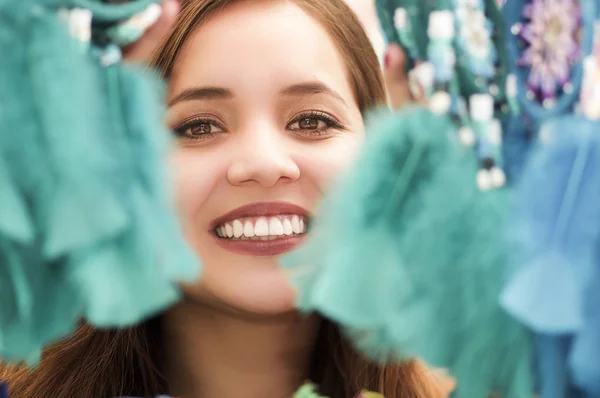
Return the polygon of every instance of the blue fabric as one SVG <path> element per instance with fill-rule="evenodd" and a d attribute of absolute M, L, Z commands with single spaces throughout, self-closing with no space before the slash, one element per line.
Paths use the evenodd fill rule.
<path fill-rule="evenodd" d="M 587 288 L 583 311 L 584 322 L 582 327 L 574 337 L 573 343 L 569 358 L 569 365 L 573 375 L 573 384 L 587 393 L 589 397 L 600 397 L 600 256 L 597 257 L 593 275 Z"/>
<path fill-rule="evenodd" d="M 559 335 L 537 334 L 535 339 L 537 363 L 538 372 L 540 380 L 539 391 L 542 398 L 566 398 L 568 395 L 569 386 L 567 360 L 568 354 L 573 338 L 569 335 Z"/>
<path fill-rule="evenodd" d="M 516 209 L 511 234 L 516 249 L 513 255 L 516 270 L 502 293 L 501 302 L 507 311 L 537 333 L 536 338 L 536 353 L 541 398 L 569 398 L 577 394 L 574 389 L 581 390 L 582 397 L 600 397 L 600 248 L 600 137 L 597 133 L 600 129 L 600 123 L 574 116 L 555 118 L 541 128 L 546 139 L 534 149 L 519 183 Z"/>
<path fill-rule="evenodd" d="M 511 32 L 511 27 L 520 22 L 524 6 L 530 2 L 526 0 L 512 0 L 504 3 L 503 11 L 507 27 L 505 31 L 506 45 L 511 71 L 517 78 L 517 98 L 522 111 L 529 121 L 529 128 L 510 120 L 506 129 L 509 142 L 506 149 L 514 159 L 525 158 L 520 155 L 528 152 L 524 134 L 528 129 L 545 141 L 536 147 L 526 164 L 507 162 L 513 168 L 508 174 L 520 176 L 520 195 L 517 201 L 519 205 L 511 233 L 518 249 L 515 254 L 516 271 L 502 295 L 502 303 L 508 311 L 536 332 L 536 358 L 541 398 L 600 397 L 600 278 L 599 274 L 600 257 L 596 248 L 600 240 L 600 141 L 597 137 L 599 123 L 572 116 L 560 116 L 571 113 L 580 94 L 583 74 L 582 64 L 578 63 L 571 68 L 572 93 L 562 93 L 553 107 L 545 108 L 538 102 L 527 98 L 526 83 L 528 68 L 518 67 L 516 62 L 522 50 L 517 36 Z M 580 4 L 582 28 L 581 51 L 584 56 L 592 52 L 594 25 L 599 9 L 598 0 L 581 0 Z"/>

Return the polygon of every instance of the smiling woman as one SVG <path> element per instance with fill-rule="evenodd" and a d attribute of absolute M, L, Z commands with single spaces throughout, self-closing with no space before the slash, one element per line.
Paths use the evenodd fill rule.
<path fill-rule="evenodd" d="M 365 388 L 383 393 L 387 398 L 447 396 L 449 385 L 438 382 L 431 371 L 414 362 L 380 367 L 361 358 L 340 335 L 336 326 L 316 315 L 304 318 L 294 310 L 295 293 L 279 266 L 277 256 L 296 248 L 310 231 L 310 217 L 334 178 L 349 165 L 365 139 L 363 113 L 385 102 L 385 91 L 378 60 L 356 16 L 342 0 L 187 0 L 171 36 L 163 43 L 152 63 L 168 81 L 167 122 L 178 139 L 170 158 L 179 212 L 186 238 L 206 266 L 200 282 L 184 286 L 185 300 L 159 317 L 127 331 L 98 331 L 85 326 L 73 338 L 47 350 L 39 370 L 6 373 L 15 398 L 145 396 L 167 393 L 188 398 L 289 397 L 308 378 L 319 384 L 323 394 L 332 398 L 350 398 Z"/>
<path fill-rule="evenodd" d="M 356 29 L 362 39 L 362 53 L 356 53 L 332 40 L 331 27 L 312 17 L 334 12 L 317 1 L 236 1 L 221 9 L 218 2 L 192 2 L 181 18 L 191 15 L 191 8 L 205 17 L 196 29 L 184 29 L 185 24 L 179 25 L 172 35 L 186 37 L 181 45 L 164 47 L 157 64 L 169 79 L 167 124 L 177 133 L 180 144 L 171 157 L 178 189 L 179 208 L 187 236 L 197 249 L 206 266 L 202 284 L 185 288 L 190 295 L 256 313 L 275 314 L 293 309 L 294 292 L 286 281 L 275 257 L 240 255 L 240 251 L 264 254 L 282 254 L 282 247 L 290 250 L 302 241 L 301 236 L 291 238 L 281 235 L 267 241 L 269 217 L 305 220 L 315 208 L 330 181 L 350 162 L 362 143 L 365 135 L 362 111 L 384 100 L 384 91 L 377 61 L 366 37 L 357 23 Z M 211 228 L 216 220 L 231 212 L 236 216 L 225 221 L 243 223 L 243 237 L 221 238 Z M 369 99 L 359 87 L 366 86 L 368 76 L 378 84 L 368 84 L 373 95 Z M 336 27 L 337 35 L 350 38 L 353 31 Z M 289 211 L 291 206 L 300 210 Z"/>

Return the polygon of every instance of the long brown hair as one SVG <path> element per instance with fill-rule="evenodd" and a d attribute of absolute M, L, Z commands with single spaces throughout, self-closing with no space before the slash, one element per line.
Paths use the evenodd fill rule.
<path fill-rule="evenodd" d="M 13 398 L 106 398 L 118 396 L 135 396 L 146 397 L 168 393 L 168 383 L 161 368 L 163 361 L 160 316 L 126 330 L 98 330 L 83 324 L 73 336 L 45 350 L 40 366 L 33 371 L 20 367 L 0 367 L 0 380 L 8 381 Z M 326 321 L 320 332 L 313 357 L 313 365 L 309 378 L 320 386 L 321 393 L 331 398 L 351 398 L 364 389 L 382 393 L 387 398 L 419 398 L 440 397 L 440 386 L 430 376 L 427 369 L 415 361 L 381 367 L 364 359 L 354 351 L 350 344 L 342 338 L 336 325 Z M 325 27 L 345 60 L 348 74 L 359 108 L 363 111 L 385 102 L 385 88 L 378 60 L 358 19 L 343 0 L 292 0 Z M 151 62 L 167 80 L 176 58 L 189 35 L 215 11 L 236 0 L 185 0 L 178 22 L 171 35 L 162 45 Z"/>

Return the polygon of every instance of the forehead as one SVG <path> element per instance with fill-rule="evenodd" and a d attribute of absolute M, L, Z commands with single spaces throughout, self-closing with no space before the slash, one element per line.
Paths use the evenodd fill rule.
<path fill-rule="evenodd" d="M 345 65 L 334 43 L 323 26 L 291 1 L 283 0 L 244 0 L 234 2 L 210 16 L 208 20 L 190 35 L 175 62 L 170 84 L 171 95 L 193 86 L 222 86 L 249 93 L 271 89 L 275 91 L 285 86 L 305 81 L 321 81 L 347 97 L 352 96 Z"/>

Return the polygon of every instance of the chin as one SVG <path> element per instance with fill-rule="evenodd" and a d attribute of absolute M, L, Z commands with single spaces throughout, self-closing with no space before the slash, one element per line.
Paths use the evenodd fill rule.
<path fill-rule="evenodd" d="M 226 266 L 213 268 L 206 263 L 204 273 L 199 283 L 192 285 L 183 285 L 184 296 L 187 300 L 200 302 L 214 307 L 220 310 L 240 314 L 266 316 L 279 315 L 295 311 L 295 304 L 296 292 L 285 276 L 284 272 L 277 266 L 260 268 L 252 267 L 241 269 L 233 266 L 231 270 Z"/>

